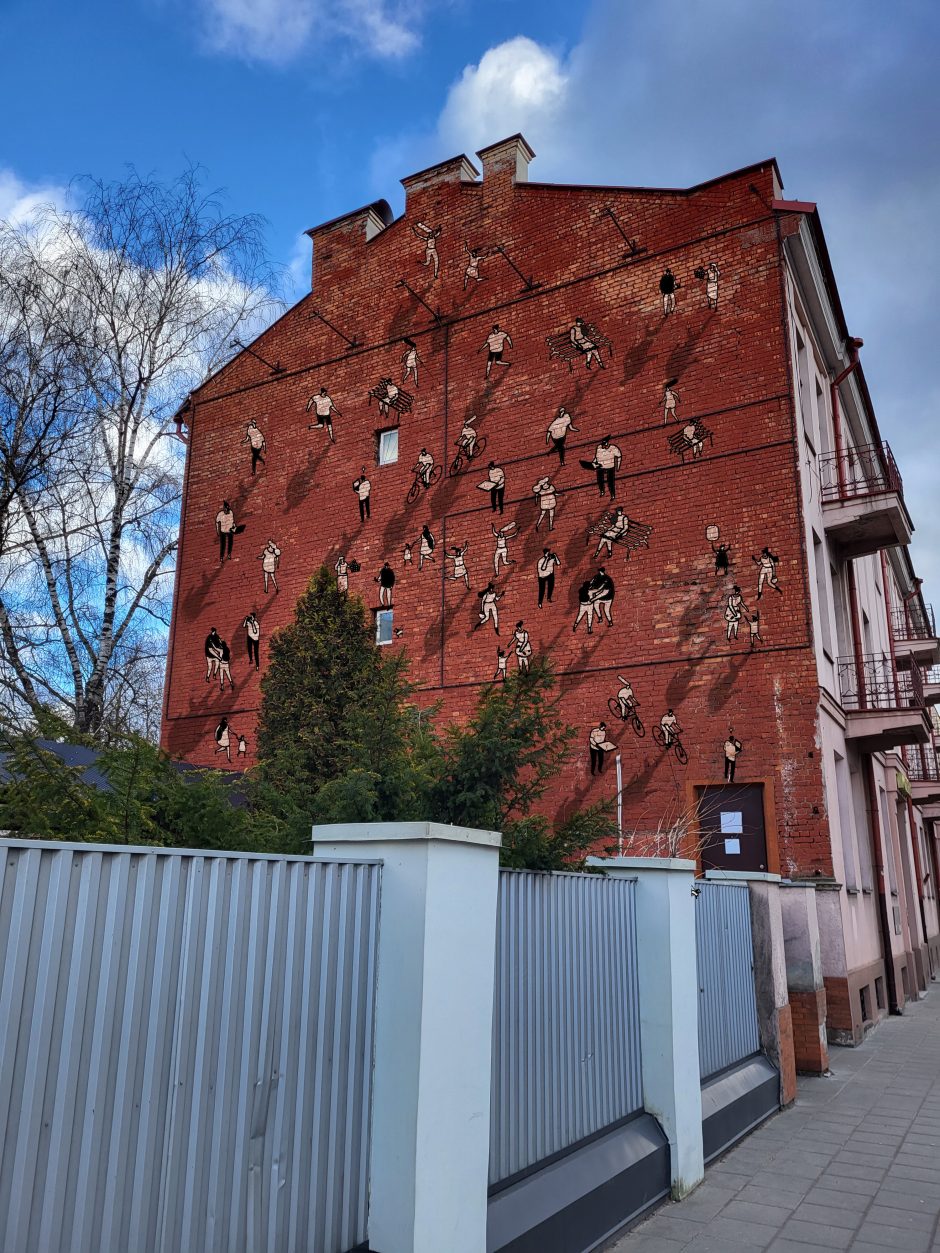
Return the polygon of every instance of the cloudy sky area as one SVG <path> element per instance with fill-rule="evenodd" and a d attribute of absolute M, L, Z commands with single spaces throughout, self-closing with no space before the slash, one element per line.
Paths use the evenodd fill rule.
<path fill-rule="evenodd" d="M 468 152 L 521 129 L 537 152 L 533 179 L 683 187 L 772 155 L 780 162 L 787 197 L 818 201 L 851 331 L 865 339 L 863 362 L 883 432 L 897 453 L 917 530 L 913 555 L 931 596 L 940 602 L 940 451 L 934 430 L 940 397 L 940 321 L 937 311 L 940 252 L 940 110 L 934 76 L 940 41 L 940 5 L 934 0 L 789 0 L 589 0 L 581 5 L 553 0 L 400 0 L 66 0 L 0 0 L 0 98 L 7 123 L 0 135 L 0 214 L 24 213 L 31 199 L 58 195 L 74 175 L 120 176 L 127 163 L 168 178 L 188 159 L 202 164 L 236 210 L 266 215 L 272 252 L 298 280 L 309 264 L 303 229 L 381 196 L 402 209 L 401 177 L 460 151 Z"/>

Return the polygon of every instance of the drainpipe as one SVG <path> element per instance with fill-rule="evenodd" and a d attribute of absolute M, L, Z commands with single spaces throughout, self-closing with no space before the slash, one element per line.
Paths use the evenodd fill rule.
<path fill-rule="evenodd" d="M 920 915 L 922 926 L 923 945 L 928 944 L 927 924 L 924 889 L 924 873 L 920 855 L 919 842 L 917 838 L 913 803 L 911 795 L 905 797 L 907 803 L 909 831 L 914 859 Z"/>
<path fill-rule="evenodd" d="M 850 360 L 848 365 L 830 382 L 830 395 L 837 460 L 837 470 L 840 494 L 844 494 L 845 482 L 845 470 L 843 454 L 844 448 L 841 417 L 838 395 L 838 389 L 841 384 L 859 365 L 859 350 L 863 345 L 863 339 L 851 337 L 847 341 Z"/>

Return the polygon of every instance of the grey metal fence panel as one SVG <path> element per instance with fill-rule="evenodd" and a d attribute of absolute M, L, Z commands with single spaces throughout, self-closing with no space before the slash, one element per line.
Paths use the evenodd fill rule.
<path fill-rule="evenodd" d="M 366 1239 L 374 992 L 381 866 L 368 863 L 318 863 L 313 860 L 0 840 L 0 1253 L 342 1253 Z"/>
<path fill-rule="evenodd" d="M 695 911 L 699 1007 L 699 1035 L 700 1073 L 703 1080 L 759 1051 L 759 1042 L 749 895 L 747 884 L 729 884 L 701 881 Z"/>
<path fill-rule="evenodd" d="M 499 879 L 491 1105 L 490 1184 L 501 1183 L 638 1111 L 642 1105 L 634 882 L 580 874 L 549 874 L 503 870 Z"/>

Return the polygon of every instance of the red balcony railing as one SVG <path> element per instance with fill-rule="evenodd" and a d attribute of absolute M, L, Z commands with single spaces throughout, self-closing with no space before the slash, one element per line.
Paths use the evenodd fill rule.
<path fill-rule="evenodd" d="M 914 600 L 892 608 L 892 625 L 894 640 L 903 642 L 937 638 L 934 614 L 932 605 L 921 605 L 919 601 Z"/>
<path fill-rule="evenodd" d="M 832 453 L 821 456 L 818 461 L 822 502 L 845 501 L 903 491 L 902 480 L 889 445 L 884 443 L 844 449 L 842 453 Z"/>
<path fill-rule="evenodd" d="M 940 762 L 938 762 L 936 747 L 934 743 L 918 747 L 909 747 L 905 749 L 906 763 L 906 772 L 910 781 L 915 782 L 940 783 Z"/>
<path fill-rule="evenodd" d="M 908 670 L 899 670 L 891 657 L 881 654 L 864 654 L 859 665 L 854 657 L 840 658 L 838 662 L 838 673 L 842 706 L 848 710 L 893 710 L 913 708 L 922 709 L 926 707 L 920 669 L 915 666 Z"/>

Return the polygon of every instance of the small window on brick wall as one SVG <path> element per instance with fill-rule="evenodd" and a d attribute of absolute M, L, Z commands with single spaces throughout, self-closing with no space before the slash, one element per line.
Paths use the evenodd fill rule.
<path fill-rule="evenodd" d="M 399 432 L 397 427 L 377 432 L 377 459 L 379 466 L 398 462 L 398 440 Z"/>
<path fill-rule="evenodd" d="M 390 644 L 393 639 L 393 610 L 389 609 L 376 611 L 376 644 L 381 645 Z"/>

